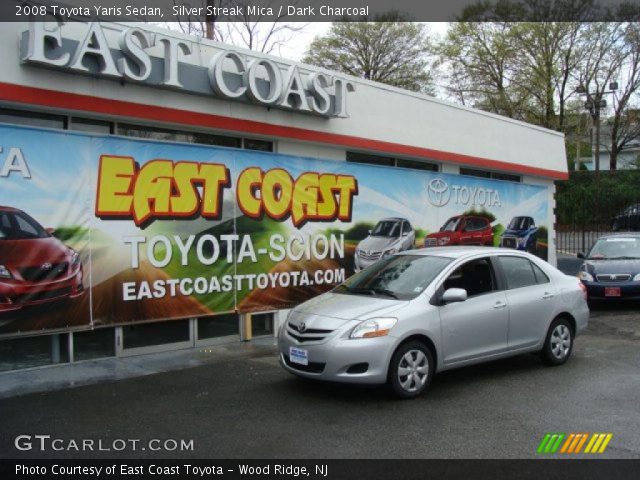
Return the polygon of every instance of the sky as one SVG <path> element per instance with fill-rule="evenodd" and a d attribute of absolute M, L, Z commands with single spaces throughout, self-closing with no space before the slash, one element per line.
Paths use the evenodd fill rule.
<path fill-rule="evenodd" d="M 312 23 L 307 23 L 302 32 L 296 35 L 294 40 L 280 47 L 280 51 L 274 53 L 285 58 L 298 61 L 303 57 L 306 50 L 314 38 L 325 34 L 330 30 L 331 22 L 314 22 Z M 448 23 L 444 22 L 430 22 L 426 24 L 432 34 L 443 35 L 446 31 Z"/>

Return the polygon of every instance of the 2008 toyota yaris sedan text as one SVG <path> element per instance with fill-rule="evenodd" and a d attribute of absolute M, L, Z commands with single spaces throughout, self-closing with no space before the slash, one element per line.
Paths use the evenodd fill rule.
<path fill-rule="evenodd" d="M 547 365 L 563 365 L 571 354 L 575 337 L 587 327 L 589 314 L 584 287 L 576 277 L 567 276 L 535 256 L 514 250 L 480 247 L 444 247 L 403 252 L 386 258 L 355 275 L 333 290 L 293 308 L 278 334 L 280 360 L 286 370 L 299 376 L 323 380 L 356 383 L 388 384 L 397 395 L 404 398 L 415 397 L 425 390 L 436 372 L 529 352 L 538 352 Z"/>

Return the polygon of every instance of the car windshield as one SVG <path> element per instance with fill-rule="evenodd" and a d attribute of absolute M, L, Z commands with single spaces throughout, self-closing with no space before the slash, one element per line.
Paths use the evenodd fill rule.
<path fill-rule="evenodd" d="M 369 295 L 394 299 L 407 300 L 413 299 L 423 291 L 452 259 L 438 256 L 406 255 L 394 255 L 386 258 L 359 272 L 334 289 L 335 293 L 363 295 Z"/>
<path fill-rule="evenodd" d="M 453 217 L 448 220 L 441 229 L 441 231 L 446 232 L 451 232 L 456 231 L 458 226 L 460 222 L 460 217 Z"/>
<path fill-rule="evenodd" d="M 37 222 L 26 214 L 22 212 L 0 212 L 0 240 L 9 240 L 32 239 L 49 237 L 47 231 Z"/>
<path fill-rule="evenodd" d="M 515 230 L 522 230 L 526 228 L 527 221 L 527 217 L 514 217 L 510 222 L 508 226 L 508 229 Z"/>
<path fill-rule="evenodd" d="M 383 221 L 378 222 L 371 234 L 372 236 L 387 237 L 398 237 L 400 234 L 400 222 L 394 221 L 383 220 Z"/>
<path fill-rule="evenodd" d="M 608 237 L 599 239 L 592 248 L 588 255 L 588 259 L 605 259 L 609 260 L 616 259 L 640 259 L 640 237 Z"/>

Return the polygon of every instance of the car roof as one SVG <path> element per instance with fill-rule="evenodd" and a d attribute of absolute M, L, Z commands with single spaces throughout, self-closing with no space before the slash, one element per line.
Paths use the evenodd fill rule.
<path fill-rule="evenodd" d="M 512 249 L 492 247 L 470 246 L 452 246 L 450 247 L 429 247 L 401 252 L 399 254 L 407 254 L 425 256 L 438 256 L 452 258 L 460 258 L 484 253 L 489 254 L 511 254 L 522 255 L 523 252 Z"/>
<path fill-rule="evenodd" d="M 400 217 L 399 217 L 388 217 L 378 220 L 381 221 L 402 221 L 407 219 Z"/>
<path fill-rule="evenodd" d="M 640 238 L 640 232 L 615 232 L 617 233 L 612 233 L 601 235 L 603 236 L 598 237 L 598 239 L 606 238 L 623 237 L 627 237 Z"/>
<path fill-rule="evenodd" d="M 4 206 L 0 205 L 0 211 L 11 212 L 20 212 L 20 210 L 16 208 L 8 206 Z"/>

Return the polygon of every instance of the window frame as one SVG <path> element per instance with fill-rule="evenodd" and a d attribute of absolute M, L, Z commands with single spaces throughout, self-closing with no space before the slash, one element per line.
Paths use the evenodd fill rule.
<path fill-rule="evenodd" d="M 501 255 L 496 255 L 498 268 L 503 279 L 505 291 L 516 290 L 523 288 L 526 288 L 539 285 L 544 285 L 551 282 L 550 278 L 542 268 L 536 265 L 544 274 L 548 281 L 549 282 L 539 283 L 538 281 L 536 273 L 533 267 L 534 263 L 529 258 L 522 256 L 510 254 L 499 254 Z M 510 287 L 506 272 L 506 270 L 503 266 L 502 261 L 503 258 L 515 258 L 523 260 L 528 262 L 532 272 L 535 283 L 529 285 L 514 287 Z"/>
<path fill-rule="evenodd" d="M 442 297 L 445 291 L 444 285 L 451 275 L 457 271 L 460 268 L 472 262 L 476 262 L 481 260 L 485 260 L 488 262 L 495 288 L 492 290 L 482 293 L 470 296 L 468 296 L 467 300 L 478 298 L 486 295 L 500 292 L 505 290 L 505 284 L 499 270 L 499 265 L 496 266 L 495 255 L 485 255 L 466 260 L 454 266 L 452 270 L 441 280 L 436 288 L 434 297 L 435 301 L 435 305 L 441 306 L 445 304 L 442 301 Z"/>

